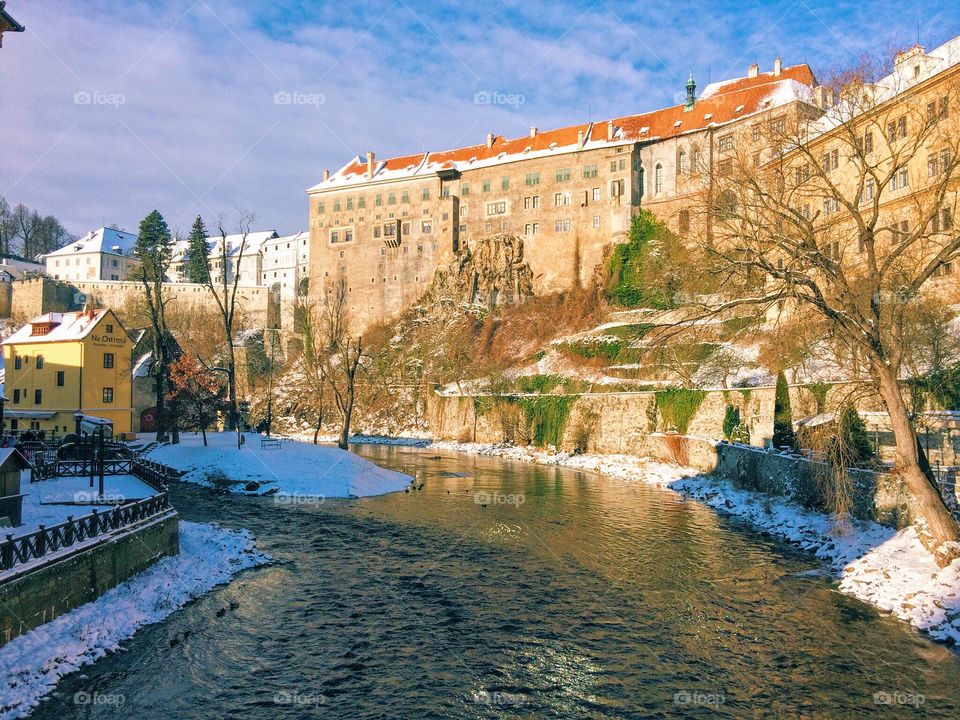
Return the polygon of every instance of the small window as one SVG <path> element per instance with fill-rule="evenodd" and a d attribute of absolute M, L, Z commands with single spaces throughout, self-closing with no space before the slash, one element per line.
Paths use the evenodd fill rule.
<path fill-rule="evenodd" d="M 510 180 L 508 176 L 502 176 L 501 181 L 501 191 L 505 191 L 509 190 L 510 184 Z"/>
<path fill-rule="evenodd" d="M 430 198 L 430 192 L 429 188 L 423 188 L 422 190 L 421 197 L 422 201 L 428 201 Z"/>
<path fill-rule="evenodd" d="M 34 403 L 38 405 L 42 403 L 42 389 L 35 389 L 34 396 Z"/>
<path fill-rule="evenodd" d="M 112 387 L 103 387 L 103 403 L 112 403 L 114 399 L 114 391 Z"/>
<path fill-rule="evenodd" d="M 591 165 L 585 165 L 583 168 L 583 178 L 586 179 L 593 178 L 597 177 L 598 173 L 598 167 L 595 163 Z"/>
<path fill-rule="evenodd" d="M 540 177 L 539 173 L 527 173 L 525 176 L 525 186 L 536 186 L 540 184 Z"/>
<path fill-rule="evenodd" d="M 113 333 L 113 327 L 115 327 L 111 324 L 106 324 L 105 327 L 105 331 L 108 335 Z"/>
<path fill-rule="evenodd" d="M 22 367 L 22 357 L 18 356 L 16 356 L 14 362 L 15 369 L 21 369 Z"/>
<path fill-rule="evenodd" d="M 42 369 L 44 364 L 44 358 L 42 354 L 36 356 L 36 369 Z"/>
<path fill-rule="evenodd" d="M 13 394 L 13 403 L 15 404 L 19 404 L 20 402 L 20 397 L 21 393 L 20 389 L 14 389 Z"/>
<path fill-rule="evenodd" d="M 65 371 L 60 370 L 56 372 L 56 385 L 59 387 L 63 387 L 65 384 Z"/>
<path fill-rule="evenodd" d="M 109 369 L 114 368 L 115 356 L 113 353 L 105 353 L 103 357 L 103 367 Z"/>

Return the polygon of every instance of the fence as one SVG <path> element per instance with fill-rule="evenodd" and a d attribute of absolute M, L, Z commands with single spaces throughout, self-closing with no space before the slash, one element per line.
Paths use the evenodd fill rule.
<path fill-rule="evenodd" d="M 134 455 L 129 458 L 103 460 L 103 475 L 119 475 L 128 474 L 133 475 L 159 492 L 166 492 L 168 481 L 179 476 L 177 471 L 163 464 Z M 99 475 L 101 462 L 97 460 L 71 460 L 51 459 L 44 453 L 35 453 L 31 456 L 32 468 L 32 481 L 40 481 L 58 477 L 94 477 Z"/>
<path fill-rule="evenodd" d="M 9 570 L 19 565 L 94 538 L 108 534 L 167 512 L 171 507 L 167 493 L 163 492 L 147 499 L 123 505 L 103 513 L 93 510 L 91 514 L 77 519 L 70 518 L 65 522 L 48 528 L 41 525 L 37 531 L 18 537 L 8 533 L 5 541 L 0 544 L 0 571 Z"/>

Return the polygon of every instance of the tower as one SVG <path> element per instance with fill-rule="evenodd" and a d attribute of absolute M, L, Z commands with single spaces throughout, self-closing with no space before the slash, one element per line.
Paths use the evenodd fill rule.
<path fill-rule="evenodd" d="M 693 76 L 692 70 L 691 68 L 686 85 L 686 99 L 684 107 L 685 112 L 692 110 L 695 104 L 696 98 L 695 92 L 696 90 L 696 83 Z"/>

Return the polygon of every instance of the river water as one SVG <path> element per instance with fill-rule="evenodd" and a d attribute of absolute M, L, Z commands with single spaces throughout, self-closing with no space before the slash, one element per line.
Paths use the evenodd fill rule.
<path fill-rule="evenodd" d="M 816 561 L 669 490 L 625 483 L 588 473 L 413 448 L 361 446 L 355 450 L 385 466 L 416 474 L 423 490 L 361 500 L 279 505 L 274 499 L 219 495 L 205 488 L 175 483 L 172 498 L 184 519 L 250 528 L 277 564 L 246 573 L 155 626 L 144 628 L 119 652 L 68 678 L 35 713 L 36 718 L 514 718 L 808 717 L 813 718 L 960 717 L 960 656 L 831 588 Z M 99 704 L 74 704 L 78 691 L 106 699 Z"/>

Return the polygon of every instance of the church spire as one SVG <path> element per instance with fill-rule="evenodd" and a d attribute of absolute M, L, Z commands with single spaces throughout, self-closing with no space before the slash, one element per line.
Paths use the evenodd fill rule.
<path fill-rule="evenodd" d="M 686 85 L 686 101 L 684 107 L 685 112 L 693 109 L 696 101 L 696 83 L 694 79 L 692 70 L 691 68 Z"/>

